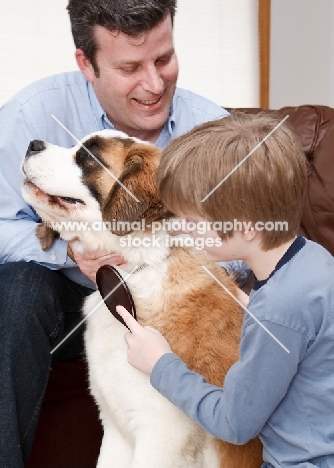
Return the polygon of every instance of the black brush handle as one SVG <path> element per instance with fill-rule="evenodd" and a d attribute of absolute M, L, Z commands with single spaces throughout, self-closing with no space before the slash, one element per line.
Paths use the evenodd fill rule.
<path fill-rule="evenodd" d="M 117 313 L 116 308 L 117 305 L 122 305 L 136 320 L 136 311 L 133 299 L 129 289 L 123 278 L 117 270 L 110 265 L 104 265 L 98 269 L 96 276 L 96 282 L 100 293 L 107 307 L 114 317 L 119 321 L 127 328 L 128 328 L 121 316 Z"/>

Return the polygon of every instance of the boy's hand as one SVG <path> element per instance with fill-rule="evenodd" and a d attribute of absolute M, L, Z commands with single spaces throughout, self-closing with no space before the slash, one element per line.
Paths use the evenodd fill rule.
<path fill-rule="evenodd" d="M 128 347 L 128 362 L 134 367 L 146 374 L 151 374 L 152 370 L 156 363 L 163 354 L 172 352 L 172 351 L 168 343 L 161 333 L 152 327 L 142 327 L 123 306 L 116 306 L 117 311 L 129 328 L 131 332 L 127 332 L 124 337 Z"/>

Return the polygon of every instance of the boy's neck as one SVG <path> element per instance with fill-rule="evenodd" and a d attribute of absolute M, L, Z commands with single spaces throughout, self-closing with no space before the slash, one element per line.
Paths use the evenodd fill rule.
<path fill-rule="evenodd" d="M 255 245 L 254 249 L 252 249 L 248 256 L 244 260 L 252 270 L 258 281 L 262 281 L 267 279 L 274 270 L 276 266 L 279 261 L 283 256 L 294 241 L 296 237 L 283 244 L 278 247 L 265 251 L 261 248 L 260 244 Z"/>

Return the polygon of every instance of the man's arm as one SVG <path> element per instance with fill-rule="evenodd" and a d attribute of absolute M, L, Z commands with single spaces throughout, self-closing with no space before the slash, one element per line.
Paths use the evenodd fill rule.
<path fill-rule="evenodd" d="M 1 194 L 0 205 L 0 262 L 33 261 L 53 269 L 73 267 L 74 263 L 67 256 L 67 243 L 60 240 L 56 240 L 49 251 L 44 252 L 41 248 L 35 232 L 39 218 L 32 208 L 28 206 L 22 198 L 21 191 L 23 176 L 21 169 L 22 162 L 30 141 L 34 139 L 40 139 L 45 132 L 43 118 L 40 123 L 40 134 L 34 129 L 34 124 L 16 101 L 12 100 L 0 109 L 0 190 Z"/>
<path fill-rule="evenodd" d="M 94 282 L 97 269 L 104 264 L 118 265 L 124 262 L 122 258 L 105 251 L 97 251 L 80 254 L 73 252 L 68 243 L 60 239 L 54 240 L 49 250 L 43 251 L 36 235 L 36 229 L 40 220 L 33 208 L 25 203 L 21 194 L 21 188 L 24 177 L 21 169 L 21 165 L 30 141 L 34 139 L 46 139 L 48 133 L 45 125 L 46 119 L 41 110 L 41 104 L 39 100 L 35 100 L 32 106 L 22 106 L 13 99 L 0 110 L 0 127 L 2 131 L 0 135 L 0 189 L 2 196 L 0 200 L 0 263 L 27 261 L 32 261 L 52 269 L 71 269 L 70 278 L 89 287 L 94 287 L 82 277 L 82 273 Z M 36 114 L 31 114 L 33 107 Z M 77 263 L 81 271 L 77 267 Z"/>

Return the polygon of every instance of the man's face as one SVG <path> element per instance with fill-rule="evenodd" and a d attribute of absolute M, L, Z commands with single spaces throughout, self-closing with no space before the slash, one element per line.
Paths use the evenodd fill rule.
<path fill-rule="evenodd" d="M 171 19 L 169 15 L 166 19 L 152 30 L 136 38 L 129 37 L 119 31 L 111 32 L 100 26 L 95 26 L 95 36 L 98 46 L 96 61 L 100 75 L 96 77 L 90 62 L 86 70 L 82 70 L 87 78 L 92 84 L 98 99 L 116 129 L 141 139 L 155 142 L 168 116 L 175 89 L 178 72 L 178 65 L 173 44 L 173 33 Z"/>

